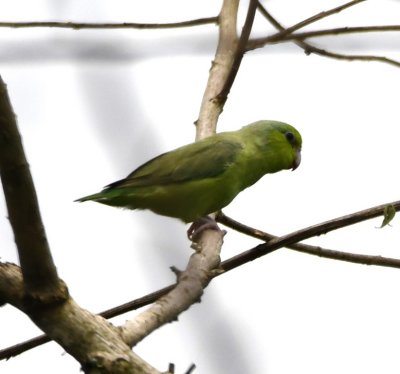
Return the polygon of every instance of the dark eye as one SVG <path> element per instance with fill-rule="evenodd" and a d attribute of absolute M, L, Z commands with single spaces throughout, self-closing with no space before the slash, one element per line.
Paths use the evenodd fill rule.
<path fill-rule="evenodd" d="M 294 142 L 295 138 L 294 134 L 291 132 L 286 132 L 285 135 L 286 138 L 289 142 L 290 143 L 292 144 Z"/>

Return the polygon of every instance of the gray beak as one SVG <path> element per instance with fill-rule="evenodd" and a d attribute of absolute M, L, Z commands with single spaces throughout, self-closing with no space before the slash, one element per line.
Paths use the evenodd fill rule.
<path fill-rule="evenodd" d="M 292 171 L 296 169 L 300 165 L 301 161 L 301 149 L 298 149 L 296 153 L 296 157 L 292 166 Z"/>

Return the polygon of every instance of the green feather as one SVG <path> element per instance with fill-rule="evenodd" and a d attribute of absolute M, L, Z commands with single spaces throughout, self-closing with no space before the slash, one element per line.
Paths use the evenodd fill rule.
<path fill-rule="evenodd" d="M 152 159 L 135 170 L 124 179 L 106 186 L 102 192 L 76 200 L 81 202 L 91 200 L 108 205 L 132 209 L 148 209 L 158 214 L 178 218 L 186 222 L 191 222 L 201 217 L 225 207 L 244 189 L 252 185 L 264 175 L 286 169 L 296 168 L 300 162 L 301 137 L 296 129 L 285 123 L 274 121 L 258 121 L 237 131 L 220 133 L 194 143 L 189 144 L 158 156 Z"/>

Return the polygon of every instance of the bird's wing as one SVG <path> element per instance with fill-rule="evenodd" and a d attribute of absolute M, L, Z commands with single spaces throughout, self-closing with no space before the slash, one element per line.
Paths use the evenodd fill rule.
<path fill-rule="evenodd" d="M 235 160 L 240 151 L 243 147 L 241 143 L 232 139 L 214 139 L 208 138 L 203 141 L 190 144 L 160 155 L 147 162 L 135 170 L 126 178 L 108 185 L 106 188 L 121 188 L 153 186 L 180 183 L 187 181 L 215 177 L 223 173 Z"/>

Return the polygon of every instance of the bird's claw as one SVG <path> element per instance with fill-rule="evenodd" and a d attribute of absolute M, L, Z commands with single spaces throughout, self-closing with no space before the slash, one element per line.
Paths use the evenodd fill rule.
<path fill-rule="evenodd" d="M 199 238 L 201 233 L 206 230 L 212 230 L 221 231 L 215 220 L 208 216 L 204 216 L 192 223 L 187 232 L 188 237 L 190 241 L 196 242 Z"/>

